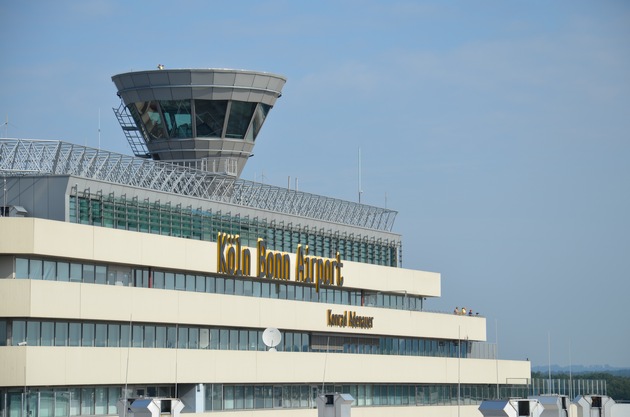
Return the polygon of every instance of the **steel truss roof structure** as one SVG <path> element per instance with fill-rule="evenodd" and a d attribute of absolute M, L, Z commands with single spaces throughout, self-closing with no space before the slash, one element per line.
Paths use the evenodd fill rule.
<path fill-rule="evenodd" d="M 0 174 L 5 175 L 69 175 L 209 200 L 336 223 L 391 232 L 397 211 L 342 200 L 230 177 L 221 176 L 168 163 L 140 158 L 58 141 L 22 139 L 0 139 Z"/>

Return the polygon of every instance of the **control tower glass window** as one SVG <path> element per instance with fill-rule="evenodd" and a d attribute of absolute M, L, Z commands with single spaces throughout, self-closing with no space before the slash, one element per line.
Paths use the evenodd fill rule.
<path fill-rule="evenodd" d="M 191 138 L 193 135 L 192 129 L 191 106 L 190 100 L 165 100 L 160 102 L 160 104 L 168 132 L 169 138 Z"/>
<path fill-rule="evenodd" d="M 252 123 L 252 129 L 249 130 L 246 139 L 253 141 L 255 140 L 261 128 L 268 113 L 272 106 L 263 103 L 259 103 L 256 109 Z"/>
<path fill-rule="evenodd" d="M 223 130 L 227 108 L 228 100 L 220 100 L 214 101 L 197 99 L 195 102 L 196 133 L 198 137 L 221 137 Z"/>
<path fill-rule="evenodd" d="M 149 135 L 149 139 L 163 139 L 167 138 L 166 133 L 157 101 L 148 101 L 146 102 L 137 102 L 130 106 L 131 113 L 136 119 L 136 123 L 144 126 Z"/>
<path fill-rule="evenodd" d="M 230 112 L 226 134 L 225 138 L 244 139 L 255 109 L 256 107 L 256 103 L 251 102 L 231 101 Z"/>

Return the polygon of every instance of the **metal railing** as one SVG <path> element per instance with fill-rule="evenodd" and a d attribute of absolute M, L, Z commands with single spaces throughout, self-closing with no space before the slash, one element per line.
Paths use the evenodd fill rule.
<path fill-rule="evenodd" d="M 289 189 L 210 173 L 163 162 L 134 157 L 59 141 L 20 139 L 0 139 L 0 175 L 69 175 L 204 199 L 336 223 L 383 231 L 391 231 L 397 212 L 392 210 L 298 191 Z"/>

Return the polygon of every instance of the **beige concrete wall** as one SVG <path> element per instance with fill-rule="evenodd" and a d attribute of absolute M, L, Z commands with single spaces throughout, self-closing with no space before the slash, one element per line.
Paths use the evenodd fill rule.
<path fill-rule="evenodd" d="M 486 340 L 486 322 L 484 318 L 425 312 L 414 312 L 371 307 L 349 306 L 251 297 L 105 285 L 33 280 L 10 280 L 0 280 L 0 316 L 96 320 L 148 322 L 261 328 L 274 327 L 284 330 L 348 333 L 453 339 Z M 328 326 L 327 313 L 329 309 L 335 314 L 342 314 L 346 311 L 352 311 L 362 316 L 373 317 L 373 329 Z"/>
<path fill-rule="evenodd" d="M 0 240 L 0 253 L 62 257 L 86 260 L 94 262 L 104 262 L 211 273 L 217 272 L 217 243 L 142 233 L 33 218 L 0 218 L 0 230 L 12 239 Z M 389 291 L 435 297 L 440 296 L 440 277 L 438 273 L 372 265 L 343 260 L 344 287 L 367 289 L 377 291 Z M 295 254 L 290 253 L 291 265 L 296 266 Z M 252 258 L 255 258 L 256 250 L 251 248 Z M 252 265 L 252 274 L 255 274 L 255 265 Z"/>
<path fill-rule="evenodd" d="M 472 383 L 493 384 L 497 383 L 497 366 L 499 383 L 527 382 L 530 372 L 529 363 L 524 361 L 489 361 L 469 359 L 350 354 L 240 351 L 121 348 L 9 346 L 1 348 L 3 359 L 0 363 L 0 386 L 24 386 L 67 385 L 169 383 L 303 383 L 318 383 L 324 380 L 328 383 L 458 383 Z M 238 372 L 234 371 L 238 363 Z"/>

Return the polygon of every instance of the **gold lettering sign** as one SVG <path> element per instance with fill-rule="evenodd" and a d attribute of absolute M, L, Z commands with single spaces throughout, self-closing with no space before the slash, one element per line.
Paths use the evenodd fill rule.
<path fill-rule="evenodd" d="M 356 328 L 369 329 L 373 328 L 374 321 L 374 317 L 364 316 L 359 316 L 356 312 L 352 311 L 344 311 L 343 314 L 334 314 L 330 308 L 326 311 L 327 326 L 332 327 L 347 327 Z"/>
<path fill-rule="evenodd" d="M 339 252 L 337 252 L 335 258 L 328 258 L 309 256 L 309 247 L 298 244 L 296 251 L 296 263 L 294 271 L 295 281 L 314 285 L 318 293 L 321 286 L 343 286 L 344 280 L 342 273 L 343 264 Z M 251 276 L 252 256 L 250 249 L 242 247 L 239 235 L 232 235 L 224 233 L 218 233 L 217 242 L 217 272 L 222 274 L 238 276 Z M 259 238 L 257 242 L 255 259 L 256 265 L 256 277 L 287 281 L 291 280 L 292 265 L 289 254 L 283 252 L 268 250 L 264 239 Z"/>

